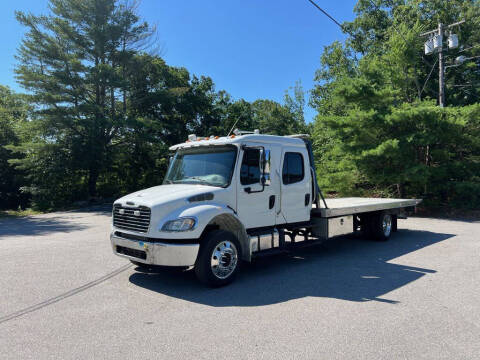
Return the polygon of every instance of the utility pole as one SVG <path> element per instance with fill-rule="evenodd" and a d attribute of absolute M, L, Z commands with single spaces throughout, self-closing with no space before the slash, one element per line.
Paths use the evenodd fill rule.
<path fill-rule="evenodd" d="M 441 23 L 438 24 L 438 28 L 435 30 L 429 31 L 420 35 L 421 36 L 430 36 L 430 38 L 425 44 L 425 51 L 426 55 L 431 54 L 435 51 L 439 52 L 438 53 L 439 73 L 439 96 L 438 100 L 440 108 L 445 106 L 445 70 L 443 41 L 443 37 L 445 33 L 445 28 L 449 29 L 453 27 L 461 24 L 465 22 L 464 20 L 458 22 L 445 26 Z M 453 49 L 458 47 L 458 37 L 450 32 L 448 42 L 448 48 L 445 50 Z"/>
<path fill-rule="evenodd" d="M 443 47 L 443 24 L 439 22 L 438 29 L 438 33 L 441 40 L 440 41 L 440 46 L 438 55 L 439 57 L 439 106 L 444 108 L 445 104 L 445 86 L 444 82 L 445 78 L 444 74 L 445 70 L 444 64 Z"/>

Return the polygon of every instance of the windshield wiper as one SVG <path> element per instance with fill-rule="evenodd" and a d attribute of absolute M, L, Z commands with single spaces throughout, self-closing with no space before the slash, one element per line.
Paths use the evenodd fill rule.
<path fill-rule="evenodd" d="M 191 176 L 181 180 L 185 181 L 185 180 L 187 181 L 191 179 L 194 180 L 198 181 L 203 185 L 218 187 L 218 185 L 213 185 L 215 184 L 210 183 L 203 179 L 199 177 L 193 176 Z"/>
<path fill-rule="evenodd" d="M 185 179 L 185 180 L 192 179 L 197 180 L 201 182 L 205 182 L 205 180 L 200 178 L 201 177 L 191 176 L 186 178 Z"/>
<path fill-rule="evenodd" d="M 216 187 L 222 187 L 221 185 L 217 184 L 217 185 L 210 183 L 203 179 L 199 177 L 194 176 L 188 177 L 181 179 L 175 180 L 171 180 L 169 179 L 164 181 L 168 184 L 178 184 L 185 183 L 191 180 L 195 180 L 189 183 L 195 184 L 199 183 L 199 184 Z"/>

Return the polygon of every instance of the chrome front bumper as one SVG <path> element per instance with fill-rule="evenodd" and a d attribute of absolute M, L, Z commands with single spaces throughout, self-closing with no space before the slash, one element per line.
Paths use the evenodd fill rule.
<path fill-rule="evenodd" d="M 133 240 L 119 237 L 111 233 L 110 238 L 114 254 L 138 262 L 155 265 L 170 266 L 193 266 L 195 263 L 199 249 L 200 244 L 175 244 L 159 242 L 153 242 Z M 127 254 L 120 252 L 124 249 Z"/>

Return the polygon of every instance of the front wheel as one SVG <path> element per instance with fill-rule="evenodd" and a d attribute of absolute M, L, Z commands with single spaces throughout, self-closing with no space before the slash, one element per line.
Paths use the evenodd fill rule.
<path fill-rule="evenodd" d="M 227 285 L 233 281 L 240 267 L 241 255 L 241 250 L 240 245 L 236 237 L 230 232 L 222 230 L 214 230 L 206 235 L 202 242 L 195 266 L 195 272 L 199 280 L 208 285 L 213 287 L 217 287 Z"/>

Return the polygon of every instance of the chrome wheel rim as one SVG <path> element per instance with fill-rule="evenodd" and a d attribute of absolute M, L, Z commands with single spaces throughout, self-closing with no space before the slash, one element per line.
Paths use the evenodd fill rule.
<path fill-rule="evenodd" d="M 223 241 L 219 243 L 213 250 L 211 258 L 211 268 L 212 272 L 216 277 L 220 279 L 224 279 L 230 276 L 234 272 L 237 265 L 238 259 L 238 252 L 235 244 L 229 241 Z"/>
<path fill-rule="evenodd" d="M 382 224 L 383 230 L 384 235 L 387 237 L 390 235 L 392 227 L 392 220 L 391 215 L 384 215 Z"/>

